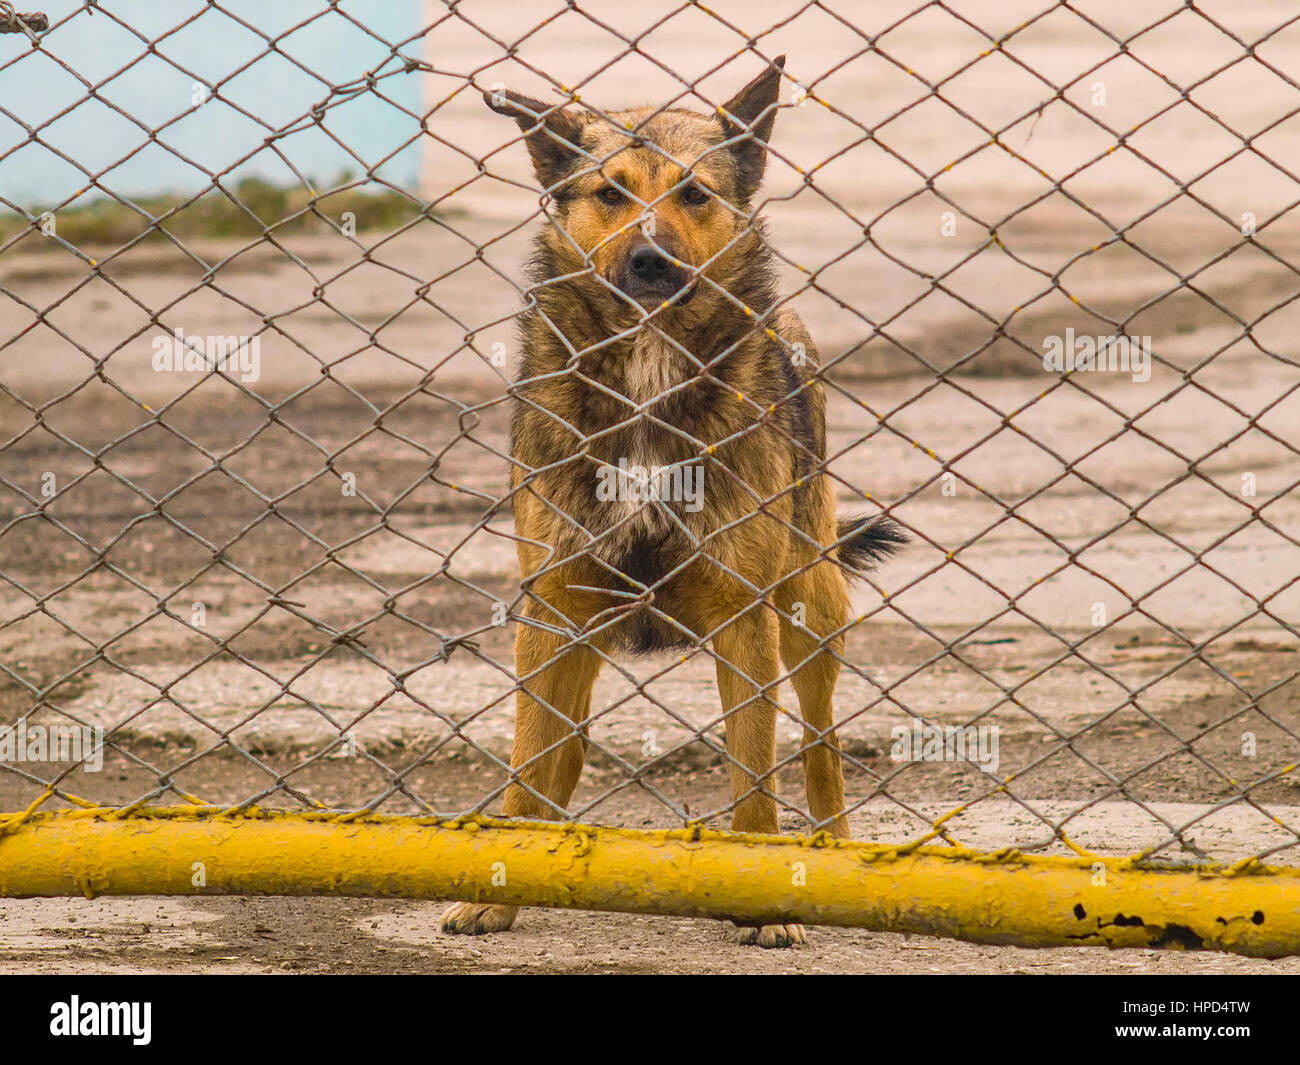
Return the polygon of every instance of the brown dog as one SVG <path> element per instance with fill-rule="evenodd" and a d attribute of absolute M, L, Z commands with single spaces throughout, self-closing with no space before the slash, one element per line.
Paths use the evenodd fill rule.
<path fill-rule="evenodd" d="M 842 769 L 831 707 L 849 606 L 844 568 L 863 569 L 904 540 L 888 521 L 836 521 L 833 487 L 825 473 L 824 395 L 814 345 L 798 316 L 777 303 L 770 250 L 750 206 L 765 168 L 784 56 L 710 117 L 677 108 L 578 114 L 509 92 L 486 94 L 490 108 L 517 120 L 553 211 L 531 262 L 529 308 L 520 316 L 523 356 L 514 390 L 512 494 L 521 571 L 528 599 L 516 638 L 517 720 L 505 813 L 509 817 L 561 819 L 584 766 L 592 688 L 604 655 L 713 646 L 731 764 L 733 830 L 775 834 L 779 825 L 772 790 L 779 652 L 799 699 L 804 728 L 802 754 L 810 812 L 818 827 L 847 838 Z M 478 933 L 509 929 L 518 908 L 461 902 L 443 915 L 444 931 Z M 741 940 L 772 947 L 804 941 L 800 925 L 746 927 Z"/>

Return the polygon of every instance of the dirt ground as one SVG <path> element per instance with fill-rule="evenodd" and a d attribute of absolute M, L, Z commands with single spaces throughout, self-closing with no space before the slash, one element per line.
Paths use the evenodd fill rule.
<path fill-rule="evenodd" d="M 1300 974 L 1300 958 L 1265 960 L 1204 952 L 1075 948 L 1037 950 L 983 946 L 925 937 L 828 928 L 811 929 L 807 945 L 777 951 L 739 945 L 730 925 L 705 920 L 539 910 L 525 910 L 512 932 L 476 937 L 447 936 L 436 930 L 442 904 L 340 899 L 229 898 L 225 899 L 76 899 L 0 900 L 0 973 L 172 973 L 700 974 L 704 973 L 885 974 L 977 973 L 1218 974 Z"/>
<path fill-rule="evenodd" d="M 792 167 L 772 164 L 772 240 L 792 264 L 782 278 L 827 361 L 829 462 L 844 512 L 888 508 L 914 542 L 854 596 L 864 621 L 850 633 L 837 700 L 856 838 L 907 841 L 959 805 L 947 837 L 962 844 L 1062 853 L 1061 834 L 1098 853 L 1300 862 L 1300 639 L 1297 304 L 1300 233 L 1286 214 L 1251 245 L 1226 221 L 1292 203 L 1295 182 L 1252 152 L 1154 214 L 1173 186 L 1130 153 L 1117 153 L 1069 185 L 1096 213 L 1044 188 L 1033 168 L 984 152 L 935 183 L 964 209 L 954 238 L 940 230 L 946 204 L 928 192 L 900 203 L 917 183 L 827 111 L 802 108 L 780 116 L 776 141 L 805 169 L 827 159 L 811 192 Z M 510 743 L 513 627 L 493 620 L 518 594 L 510 518 L 502 510 L 517 284 L 537 201 L 491 176 L 524 177 L 517 143 L 424 223 L 391 240 L 302 235 L 271 244 L 193 243 L 194 258 L 159 243 L 93 251 L 100 271 L 28 239 L 0 259 L 0 540 L 0 723 L 73 721 L 112 729 L 113 746 L 98 774 L 42 763 L 0 764 L 0 812 L 24 809 L 55 779 L 61 793 L 107 804 L 190 801 L 426 813 L 496 812 Z M 1300 972 L 1300 962 L 1144 951 L 998 949 L 896 935 L 819 928 L 806 948 L 768 953 L 734 944 L 725 926 L 698 920 L 527 911 L 512 934 L 457 940 L 437 933 L 438 905 L 338 899 L 104 899 L 0 900 L 0 972 Z M 578 820 L 631 827 L 674 827 L 695 816 L 724 825 L 728 798 L 711 658 L 702 653 L 606 665 L 593 698 L 592 757 L 569 813 Z M 190 334 L 247 334 L 266 323 L 260 379 L 247 385 L 151 369 L 151 338 L 179 326 Z M 1151 340 L 1158 359 L 1148 382 L 1102 373 L 1061 380 L 1041 367 L 1042 338 L 1066 330 L 1107 336 L 1117 320 Z M 999 728 L 997 781 L 967 762 L 894 762 L 890 729 L 916 718 Z M 1067 173 L 1096 132 L 1059 104 L 1018 128 L 1015 145 L 1050 173 Z M 1138 142 L 1183 178 L 1229 152 L 1182 106 Z M 965 120 L 928 105 L 879 134 L 905 158 L 950 160 Z M 844 67 L 818 92 L 884 113 L 907 102 L 906 86 L 870 60 Z M 1259 129 L 1290 103 L 1274 78 L 1201 90 L 1239 128 Z M 1037 98 L 1001 66 L 948 87 L 969 113 Z M 438 113 L 442 134 L 484 152 L 507 135 L 468 93 Z M 960 30 L 926 22 L 895 42 L 918 64 L 955 65 L 970 43 Z M 1101 46 L 1091 32 L 1057 23 L 1023 42 L 1040 63 L 1080 64 Z M 778 727 L 783 830 L 805 828 L 793 708 Z M 1153 112 L 1165 98 L 1128 67 L 1110 73 L 1115 128 Z M 1151 42 L 1152 58 L 1192 78 L 1203 26 L 1185 17 Z M 578 33 L 529 42 L 539 63 L 595 64 L 607 42 Z M 814 9 L 787 29 L 794 70 L 819 40 L 850 49 Z M 1260 0 L 1223 14 L 1257 33 L 1283 9 Z M 699 59 L 708 43 L 679 27 L 667 43 Z M 40 520 L 16 520 L 34 510 L 47 474 L 59 490 Z M 1272 131 L 1257 146 L 1288 163 L 1289 141 Z M 488 45 L 449 37 L 469 66 Z M 610 94 L 639 82 L 603 75 Z M 500 71 L 527 92 L 526 70 Z M 994 221 L 1002 244 L 981 251 Z"/>

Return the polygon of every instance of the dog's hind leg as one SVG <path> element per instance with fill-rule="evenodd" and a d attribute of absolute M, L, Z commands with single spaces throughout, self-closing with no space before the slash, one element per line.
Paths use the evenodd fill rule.
<path fill-rule="evenodd" d="M 850 830 L 844 811 L 844 782 L 839 742 L 834 727 L 832 698 L 840 670 L 845 638 L 842 631 L 846 618 L 848 599 L 844 576 L 835 564 L 825 560 L 785 580 L 776 590 L 773 598 L 780 612 L 780 654 L 797 695 L 803 722 L 803 744 L 801 752 L 810 812 L 815 824 L 837 838 L 850 838 Z M 803 625 L 796 624 L 793 617 L 803 617 Z"/>
<path fill-rule="evenodd" d="M 516 695 L 516 724 L 511 762 L 512 775 L 502 807 L 506 816 L 551 820 L 561 819 L 579 779 L 589 745 L 584 724 L 590 712 L 591 694 L 601 661 L 597 652 L 551 629 L 556 623 L 549 611 L 525 611 L 528 616 L 546 613 L 545 627 L 521 621 L 516 638 L 516 672 L 521 685 Z M 517 906 L 463 902 L 455 904 L 444 913 L 441 924 L 443 932 L 475 934 L 509 929 L 518 913 Z"/>
<path fill-rule="evenodd" d="M 759 696 L 759 690 L 775 681 L 778 637 L 776 617 L 767 603 L 736 618 L 713 636 L 712 643 L 717 660 L 717 682 L 725 716 L 725 727 L 733 798 L 732 827 L 733 831 L 777 834 L 779 827 L 771 773 L 775 760 L 775 727 L 777 710 L 772 692 Z M 739 923 L 742 942 L 767 947 L 783 947 L 806 942 L 802 926 L 796 923 L 755 925 Z"/>

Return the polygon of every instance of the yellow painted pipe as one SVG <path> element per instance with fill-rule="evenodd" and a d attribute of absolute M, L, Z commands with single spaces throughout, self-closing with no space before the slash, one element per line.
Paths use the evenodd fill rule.
<path fill-rule="evenodd" d="M 197 895 L 330 895 L 443 899 L 757 921 L 834 925 L 953 937 L 980 943 L 1041 947 L 1079 945 L 1208 948 L 1267 958 L 1300 953 L 1300 871 L 1245 863 L 1235 867 L 1154 867 L 1120 859 L 1030 856 L 1014 851 L 987 854 L 947 847 L 893 847 L 812 837 L 742 835 L 703 829 L 636 831 L 565 824 L 262 812 L 222 815 L 214 808 L 182 807 L 135 811 L 130 815 L 99 809 L 0 817 L 0 896 Z"/>

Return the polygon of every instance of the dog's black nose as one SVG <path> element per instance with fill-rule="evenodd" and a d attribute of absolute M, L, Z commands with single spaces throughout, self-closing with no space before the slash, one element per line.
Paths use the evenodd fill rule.
<path fill-rule="evenodd" d="M 635 248 L 630 256 L 629 267 L 633 275 L 639 279 L 652 282 L 662 279 L 671 270 L 672 264 L 656 248 L 648 244 L 644 244 Z"/>

